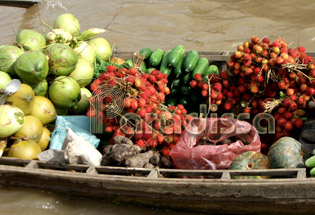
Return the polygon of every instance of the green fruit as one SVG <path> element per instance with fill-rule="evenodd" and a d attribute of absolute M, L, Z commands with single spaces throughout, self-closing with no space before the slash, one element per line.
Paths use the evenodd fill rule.
<path fill-rule="evenodd" d="M 57 116 L 55 108 L 52 102 L 47 98 L 43 96 L 35 96 L 34 99 L 34 105 L 31 113 L 29 114 L 33 116 L 34 116 L 40 120 L 43 125 L 45 125 L 51 123 L 55 120 Z"/>
<path fill-rule="evenodd" d="M 92 93 L 86 88 L 81 88 L 81 98 L 79 102 L 73 107 L 69 110 L 72 110 L 70 111 L 76 114 L 81 114 L 85 113 L 90 105 L 89 100 L 90 97 L 92 97 Z"/>
<path fill-rule="evenodd" d="M 124 63 L 124 67 L 128 68 L 129 69 L 133 67 L 134 67 L 133 59 L 131 58 L 127 59 Z"/>
<path fill-rule="evenodd" d="M 95 61 L 95 51 L 93 47 L 87 43 L 83 41 L 79 41 L 75 46 L 73 50 L 78 54 L 79 59 L 83 59 L 87 61 L 91 64 L 93 65 Z"/>
<path fill-rule="evenodd" d="M 40 120 L 37 117 L 30 115 L 26 116 L 25 115 L 24 124 L 20 130 L 16 133 L 13 136 L 20 139 L 29 140 L 39 141 L 43 131 L 43 125 Z"/>
<path fill-rule="evenodd" d="M 9 150 L 8 155 L 9 157 L 13 157 L 15 158 L 32 160 L 33 159 L 38 159 L 38 155 L 41 151 L 42 152 L 41 148 L 39 144 L 32 140 L 26 140 L 28 141 L 23 141 L 16 143 L 12 144 Z"/>
<path fill-rule="evenodd" d="M 282 137 L 273 144 L 272 145 L 269 149 L 268 156 L 270 163 L 270 168 L 296 168 L 304 166 L 303 160 L 302 149 L 302 144 L 293 138 L 289 137 Z"/>
<path fill-rule="evenodd" d="M 188 50 L 188 54 L 187 52 L 186 58 L 183 64 L 183 70 L 186 72 L 192 72 L 195 68 L 199 59 L 199 55 L 197 51 L 195 50 L 190 50 L 189 52 Z"/>
<path fill-rule="evenodd" d="M 6 99 L 6 103 L 9 104 L 13 105 L 21 109 L 25 115 L 29 115 L 31 112 L 33 108 L 34 104 L 34 99 L 35 95 L 33 90 L 29 85 L 22 83 L 18 91 L 13 94 Z"/>
<path fill-rule="evenodd" d="M 24 123 L 24 120 L 25 116 L 22 110 L 15 106 L 9 105 L 0 105 L 0 138 L 6 138 L 14 134 L 21 129 Z"/>
<path fill-rule="evenodd" d="M 174 68 L 172 72 L 175 77 L 180 77 L 182 74 L 182 66 L 185 59 L 185 56 L 183 56 L 180 60 L 180 61 L 176 67 Z"/>
<path fill-rule="evenodd" d="M 229 168 L 229 169 L 234 170 L 243 170 L 262 169 L 269 169 L 269 161 L 267 156 L 259 152 L 253 151 L 248 151 L 239 155 L 234 159 Z M 268 178 L 270 177 L 264 176 L 235 176 L 232 178 L 241 179 L 257 179 Z"/>
<path fill-rule="evenodd" d="M 93 47 L 95 51 L 95 55 L 96 59 L 98 59 L 104 61 L 108 61 L 112 53 L 112 49 L 110 44 L 106 39 L 99 37 L 100 38 L 96 38 L 89 41 L 88 44 L 92 46 Z"/>
<path fill-rule="evenodd" d="M 51 43 L 56 43 L 69 44 L 72 39 L 73 39 L 72 35 L 68 32 L 62 29 L 52 29 L 52 31 L 47 33 L 45 36 L 46 41 L 48 45 L 53 44 Z"/>
<path fill-rule="evenodd" d="M 66 31 L 67 31 L 73 35 L 78 35 L 80 31 L 80 24 L 77 18 L 72 14 L 68 13 L 65 13 L 58 16 L 54 23 L 54 28 L 57 29 L 62 29 Z"/>
<path fill-rule="evenodd" d="M 151 54 L 152 54 L 152 50 L 149 48 L 144 48 L 140 50 L 139 53 L 143 55 L 145 55 L 145 56 L 144 60 L 148 60 Z"/>
<path fill-rule="evenodd" d="M 185 49 L 184 46 L 180 45 L 178 45 L 173 48 L 168 56 L 168 61 L 167 65 L 176 68 L 179 63 L 185 53 Z"/>
<path fill-rule="evenodd" d="M 42 81 L 47 77 L 48 73 L 48 62 L 45 55 L 42 52 L 38 51 L 32 51 L 30 52 L 26 52 L 19 56 L 14 65 L 14 69 L 16 73 L 22 80 L 32 84 L 36 84 Z"/>
<path fill-rule="evenodd" d="M 76 65 L 76 66 L 75 70 L 70 73 L 69 77 L 71 77 L 79 83 L 80 87 L 84 87 L 91 83 L 94 73 L 94 66 L 87 61 L 83 59 L 79 59 Z"/>
<path fill-rule="evenodd" d="M 219 68 L 215 65 L 209 65 L 209 66 L 205 74 L 205 76 L 209 76 L 210 74 L 215 75 L 219 74 Z"/>
<path fill-rule="evenodd" d="M 162 73 L 167 74 L 168 77 L 171 73 L 171 68 L 167 67 L 168 55 L 170 53 L 170 49 L 169 51 L 166 51 L 162 58 L 160 65 L 160 68 L 159 69 Z"/>
<path fill-rule="evenodd" d="M 27 82 L 25 83 L 32 87 L 33 90 L 35 94 L 35 96 L 45 96 L 48 90 L 48 83 L 46 79 L 44 79 L 44 80 L 36 84 L 27 83 Z"/>
<path fill-rule="evenodd" d="M 192 78 L 197 74 L 201 74 L 202 76 L 206 75 L 207 69 L 208 69 L 209 61 L 207 58 L 203 57 L 199 58 L 199 59 L 195 68 L 192 74 Z"/>
<path fill-rule="evenodd" d="M 163 57 L 164 53 L 164 51 L 163 50 L 158 48 L 159 49 L 155 49 L 152 53 L 149 58 L 149 66 L 151 67 L 155 67 L 159 66 Z"/>
<path fill-rule="evenodd" d="M 310 168 L 315 167 L 315 156 L 311 156 L 313 157 L 309 157 L 305 162 L 305 166 Z"/>
<path fill-rule="evenodd" d="M 45 47 L 46 45 L 46 40 L 44 36 L 36 31 L 28 29 L 24 29 L 18 33 L 16 40 L 17 44 L 25 49 L 25 50 L 30 51 L 38 51 Z"/>
<path fill-rule="evenodd" d="M 62 44 L 52 44 L 45 50 L 45 54 L 48 56 L 49 60 L 49 70 L 53 75 L 60 76 L 66 76 L 70 74 L 75 69 L 77 61 L 78 61 L 78 56 L 76 52 L 73 49 L 66 45 Z"/>
<path fill-rule="evenodd" d="M 15 74 L 14 67 L 14 64 L 17 58 L 25 52 L 21 49 L 15 46 L 9 45 L 5 45 L 1 48 L 0 49 L 0 71 L 2 71 L 8 73 L 12 78 Z"/>
<path fill-rule="evenodd" d="M 67 109 L 73 107 L 80 99 L 80 86 L 73 78 L 66 76 L 58 76 L 52 83 L 49 88 L 48 92 L 50 100 L 51 100 L 56 107 L 63 109 Z"/>
<path fill-rule="evenodd" d="M 11 79 L 10 75 L 5 72 L 0 71 L 0 90 L 3 89 L 5 89 L 8 84 L 11 80 Z"/>

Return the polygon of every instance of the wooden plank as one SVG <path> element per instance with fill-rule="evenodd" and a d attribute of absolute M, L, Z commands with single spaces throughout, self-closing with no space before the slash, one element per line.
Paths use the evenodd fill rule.
<path fill-rule="evenodd" d="M 39 0 L 0 0 L 0 6 L 9 6 L 13 7 L 28 8 L 34 5 L 39 3 L 41 1 Z"/>
<path fill-rule="evenodd" d="M 288 179 L 264 180 L 258 180 L 248 184 L 246 180 L 216 180 L 189 178 L 151 178 L 108 175 L 89 175 L 85 173 L 62 171 L 43 169 L 28 169 L 20 167 L 0 165 L 0 183 L 9 185 L 29 187 L 56 191 L 86 196 L 99 197 L 105 199 L 109 199 L 116 202 L 123 202 L 160 208 L 164 208 L 200 212 L 205 212 L 213 214 L 268 214 L 272 212 L 275 214 L 311 214 L 315 204 L 315 192 L 309 192 L 315 189 L 315 179 L 296 180 Z"/>

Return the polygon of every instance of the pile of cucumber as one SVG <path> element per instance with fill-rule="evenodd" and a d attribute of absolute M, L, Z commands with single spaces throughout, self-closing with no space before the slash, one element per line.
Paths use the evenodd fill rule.
<path fill-rule="evenodd" d="M 195 74 L 201 74 L 204 78 L 211 74 L 218 74 L 219 70 L 217 66 L 210 63 L 208 59 L 204 57 L 199 57 L 197 50 L 192 50 L 186 51 L 183 45 L 177 45 L 170 50 L 164 51 L 159 48 L 153 50 L 150 48 L 144 48 L 139 51 L 139 53 L 145 55 L 141 68 L 142 71 L 148 73 L 155 69 L 159 70 L 163 73 L 167 74 L 168 78 L 168 86 L 172 92 L 167 96 L 166 101 L 167 104 L 172 105 L 183 104 L 190 111 L 194 110 L 199 111 L 199 104 L 205 103 L 205 98 L 201 97 L 200 89 L 195 88 L 191 89 L 189 85 Z M 133 65 L 132 59 L 125 60 L 125 66 L 132 67 Z"/>

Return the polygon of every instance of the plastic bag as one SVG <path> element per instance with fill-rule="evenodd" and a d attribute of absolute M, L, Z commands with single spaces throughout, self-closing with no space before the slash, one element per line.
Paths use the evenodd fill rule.
<path fill-rule="evenodd" d="M 62 147 L 65 139 L 67 135 L 67 128 L 71 128 L 77 135 L 82 137 L 96 148 L 97 148 L 101 140 L 94 135 L 90 133 L 90 120 L 88 117 L 84 116 L 57 116 L 54 132 L 53 130 L 52 135 L 50 142 L 49 148 L 51 149 L 62 150 Z"/>
<path fill-rule="evenodd" d="M 260 137 L 255 127 L 247 122 L 234 119 L 222 118 L 194 118 L 182 133 L 179 141 L 170 152 L 174 167 L 180 169 L 227 169 L 235 158 L 238 155 L 246 151 L 260 151 L 261 147 Z M 229 138 L 231 139 L 236 136 L 246 138 L 246 140 L 249 144 L 244 144 L 241 140 L 237 140 L 229 144 L 215 145 L 220 142 Z M 211 143 L 211 145 L 196 145 L 201 138 L 205 139 Z"/>
<path fill-rule="evenodd" d="M 102 154 L 96 149 L 87 141 L 83 138 L 84 137 L 79 136 L 69 128 L 67 128 L 67 135 L 64 142 L 64 148 L 65 146 L 64 155 L 65 159 L 71 164 L 86 164 L 92 166 L 100 166 L 102 158 Z"/>

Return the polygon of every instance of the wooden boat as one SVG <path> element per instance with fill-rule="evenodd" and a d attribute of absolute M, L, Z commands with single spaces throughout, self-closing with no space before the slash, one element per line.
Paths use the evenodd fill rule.
<path fill-rule="evenodd" d="M 306 177 L 306 168 L 292 169 L 280 169 L 243 171 L 229 170 L 194 170 L 160 169 L 129 168 L 104 166 L 92 167 L 85 165 L 79 165 L 48 163 L 32 160 L 24 160 L 2 157 L 0 161 L 0 183 L 4 186 L 22 186 L 72 194 L 82 196 L 106 199 L 111 201 L 172 210 L 179 210 L 217 214 L 291 214 L 313 214 L 315 205 L 315 179 Z M 259 175 L 271 176 L 271 179 L 231 179 L 235 176 L 241 175 Z"/>
<path fill-rule="evenodd" d="M 32 6 L 40 2 L 40 0 L 0 0 L 0 6 L 7 6 L 16 7 L 27 8 Z"/>
<path fill-rule="evenodd" d="M 113 202 L 118 202 L 171 210 L 198 212 L 214 214 L 233 214 L 237 215 L 246 214 L 265 214 L 290 215 L 314 214 L 315 202 L 315 178 L 308 178 L 306 173 L 308 170 L 304 168 L 286 169 L 252 170 L 248 171 L 230 170 L 196 170 L 131 168 L 104 166 L 93 167 L 85 165 L 61 164 L 2 157 L 0 161 L 0 186 L 21 186 L 42 189 L 88 197 L 107 199 Z M 222 66 L 230 57 L 229 53 L 209 52 L 200 52 L 200 56 L 204 56 Z M 234 179 L 234 176 L 269 176 L 271 179 Z M 132 57 L 132 52 L 120 52 L 115 54 L 126 59 Z"/>

